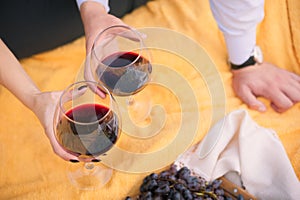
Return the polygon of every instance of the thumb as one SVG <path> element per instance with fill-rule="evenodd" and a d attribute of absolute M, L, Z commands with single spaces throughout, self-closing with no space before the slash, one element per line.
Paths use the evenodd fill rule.
<path fill-rule="evenodd" d="M 239 96 L 243 102 L 244 102 L 252 109 L 256 110 L 260 112 L 265 112 L 266 110 L 266 106 L 260 101 L 257 98 L 252 92 L 250 89 L 251 88 L 246 87 L 240 92 Z"/>

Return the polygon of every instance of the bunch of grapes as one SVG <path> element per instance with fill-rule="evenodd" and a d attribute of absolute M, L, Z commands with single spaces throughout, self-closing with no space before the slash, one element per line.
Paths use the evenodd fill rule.
<path fill-rule="evenodd" d="M 140 187 L 140 194 L 135 198 L 130 197 L 126 197 L 125 200 L 228 200 L 232 198 L 226 197 L 223 189 L 220 187 L 222 182 L 221 180 L 215 180 L 210 183 L 201 177 L 192 175 L 191 171 L 187 167 L 183 167 L 178 170 L 176 165 L 171 165 L 170 168 L 159 173 L 153 173 L 145 177 Z"/>

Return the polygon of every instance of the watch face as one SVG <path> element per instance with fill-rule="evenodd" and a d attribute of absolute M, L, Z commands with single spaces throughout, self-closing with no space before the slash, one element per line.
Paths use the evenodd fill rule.
<path fill-rule="evenodd" d="M 260 64 L 261 63 L 263 62 L 263 55 L 261 50 L 259 46 L 255 46 L 254 49 L 253 55 L 255 59 L 256 62 Z"/>

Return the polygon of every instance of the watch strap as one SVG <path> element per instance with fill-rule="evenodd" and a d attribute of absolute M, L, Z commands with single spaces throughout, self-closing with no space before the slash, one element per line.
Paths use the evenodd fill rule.
<path fill-rule="evenodd" d="M 256 60 L 255 60 L 254 56 L 250 56 L 245 62 L 239 65 L 238 65 L 231 63 L 230 62 L 231 68 L 231 69 L 236 70 L 247 67 L 248 66 L 254 65 L 256 64 Z"/>

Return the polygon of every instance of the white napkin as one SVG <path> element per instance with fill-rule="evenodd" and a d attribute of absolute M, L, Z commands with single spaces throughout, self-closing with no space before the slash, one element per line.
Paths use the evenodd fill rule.
<path fill-rule="evenodd" d="M 300 183 L 297 177 L 281 142 L 277 135 L 273 130 L 264 128 L 259 126 L 253 121 L 245 110 L 236 110 L 226 116 L 216 124 L 212 128 L 200 143 L 191 147 L 188 151 L 179 156 L 175 163 L 181 166 L 183 165 L 188 167 L 195 173 L 210 181 L 225 175 L 234 174 L 238 174 L 240 179 L 248 192 L 259 199 L 274 200 L 292 200 L 300 199 Z M 235 177 L 234 183 L 238 184 Z M 210 140 L 214 137 L 214 141 Z"/>

